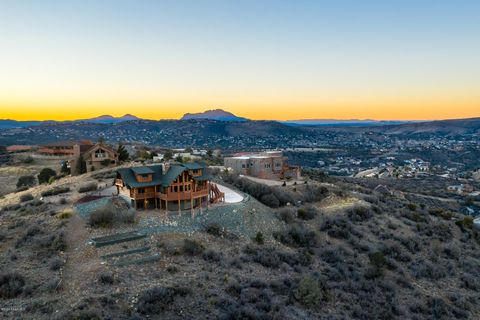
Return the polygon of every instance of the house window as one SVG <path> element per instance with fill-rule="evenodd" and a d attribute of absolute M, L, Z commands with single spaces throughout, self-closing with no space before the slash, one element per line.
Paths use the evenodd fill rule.
<path fill-rule="evenodd" d="M 182 192 L 183 192 L 183 185 L 181 186 L 179 186 L 179 191 Z"/>
<path fill-rule="evenodd" d="M 245 164 L 242 164 L 242 168 L 245 168 Z"/>
<path fill-rule="evenodd" d="M 145 193 L 145 189 L 143 188 L 139 188 L 138 191 L 138 193 L 143 193 L 141 194 Z"/>

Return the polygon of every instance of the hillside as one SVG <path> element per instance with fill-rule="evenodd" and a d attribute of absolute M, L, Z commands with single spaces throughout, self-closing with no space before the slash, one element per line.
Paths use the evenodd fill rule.
<path fill-rule="evenodd" d="M 125 259 L 107 260 L 102 256 L 131 248 L 132 243 L 122 246 L 97 248 L 87 243 L 92 237 L 143 228 L 167 216 L 138 211 L 135 224 L 104 229 L 91 227 L 76 214 L 71 215 L 71 204 L 81 196 L 76 188 L 88 181 L 97 181 L 100 186 L 109 185 L 111 175 L 104 171 L 81 176 L 61 179 L 50 186 L 44 185 L 0 199 L 0 220 L 2 225 L 0 295 L 3 316 L 24 319 L 143 319 L 191 319 L 195 318 L 232 319 L 475 319 L 480 316 L 478 291 L 480 287 L 477 272 L 480 267 L 480 235 L 463 216 L 454 212 L 455 205 L 431 200 L 380 195 L 353 183 L 331 180 L 326 183 L 310 181 L 308 185 L 266 188 L 233 176 L 224 176 L 220 178 L 251 194 L 251 200 L 240 207 L 219 206 L 223 219 L 216 225 L 205 224 L 204 229 L 193 232 L 164 232 L 152 234 L 138 245 L 147 246 L 159 254 L 155 261 L 123 266 L 114 264 Z M 236 225 L 231 225 L 229 215 L 244 218 L 246 224 L 255 226 L 258 218 L 274 217 L 268 227 L 262 224 L 262 235 L 251 238 L 239 235 Z M 214 213 L 213 209 L 191 215 L 184 213 L 181 227 Z M 61 185 L 71 189 L 58 195 L 40 197 L 41 192 Z M 282 208 L 268 208 L 254 199 L 270 204 L 267 194 L 281 200 Z M 174 221 L 182 216 L 175 211 L 164 224 L 176 228 Z M 283 206 L 285 202 L 297 203 L 297 199 L 308 204 L 299 207 Z M 34 200 L 20 201 L 20 195 L 33 194 Z M 140 254 L 134 254 L 125 261 L 137 259 Z M 15 313 L 16 308 L 22 308 L 22 313 Z"/>
<path fill-rule="evenodd" d="M 102 137 L 110 141 L 138 141 L 150 144 L 169 146 L 215 144 L 216 140 L 220 146 L 227 144 L 236 139 L 255 139 L 259 137 L 277 139 L 280 134 L 291 138 L 303 131 L 300 129 L 284 125 L 274 121 L 245 121 L 239 122 L 208 120 L 203 119 L 201 120 L 164 120 L 158 121 L 142 120 L 114 123 L 91 123 L 85 122 L 63 123 L 49 123 L 27 128 L 4 130 L 0 132 L 0 145 L 21 144 L 37 144 L 60 140 L 70 140 L 87 139 L 96 140 Z"/>

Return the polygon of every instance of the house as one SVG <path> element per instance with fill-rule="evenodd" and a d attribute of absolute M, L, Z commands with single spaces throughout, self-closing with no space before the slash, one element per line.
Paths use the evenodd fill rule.
<path fill-rule="evenodd" d="M 44 156 L 57 157 L 65 160 L 73 173 L 77 173 L 78 162 L 80 159 L 85 162 L 86 172 L 100 169 L 106 167 L 118 165 L 118 155 L 115 150 L 103 143 L 94 143 L 88 140 L 82 140 L 80 141 L 63 141 L 45 144 L 38 149 L 37 153 Z"/>
<path fill-rule="evenodd" d="M 233 156 L 224 158 L 224 166 L 231 169 L 236 173 L 260 178 L 267 179 L 281 179 L 285 178 L 300 179 L 300 166 L 292 166 L 288 165 L 288 161 L 281 151 L 265 151 L 267 152 L 251 153 L 240 153 Z"/>
<path fill-rule="evenodd" d="M 80 154 L 75 154 L 74 159 L 70 161 L 70 168 L 76 168 L 77 163 L 79 156 L 85 162 L 87 171 L 92 171 L 111 166 L 116 166 L 118 163 L 118 155 L 115 150 L 106 145 L 102 143 L 96 143 L 88 149 Z"/>
<path fill-rule="evenodd" d="M 44 144 L 40 146 L 37 152 L 38 154 L 46 156 L 67 157 L 72 157 L 86 151 L 94 145 L 93 141 L 85 140 L 79 141 L 61 141 L 50 143 Z"/>
<path fill-rule="evenodd" d="M 118 194 L 128 199 L 128 200 L 134 208 L 174 210 L 180 210 L 191 209 L 210 204 L 224 201 L 224 193 L 220 192 L 216 184 L 211 183 L 211 177 L 206 171 L 205 165 L 196 163 L 173 164 L 165 163 L 160 165 L 144 166 L 118 169 L 115 184 Z"/>
<path fill-rule="evenodd" d="M 454 192 L 455 192 L 458 194 L 462 194 L 469 193 L 473 192 L 474 189 L 473 188 L 470 184 L 461 184 L 459 185 L 451 185 L 447 187 L 447 191 Z"/>
<path fill-rule="evenodd" d="M 10 153 L 25 152 L 31 151 L 33 150 L 33 146 L 29 145 L 11 145 L 6 147 L 6 151 Z"/>

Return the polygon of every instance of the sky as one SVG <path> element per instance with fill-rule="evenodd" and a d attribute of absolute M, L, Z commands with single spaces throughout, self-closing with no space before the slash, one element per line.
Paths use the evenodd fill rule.
<path fill-rule="evenodd" d="M 87 118 L 105 114 L 120 116 L 127 113 L 150 119 L 180 118 L 184 113 L 220 108 L 251 119 L 399 119 L 438 119 L 480 117 L 480 1 L 444 0 L 311 0 L 251 0 L 167 1 L 117 0 L 47 1 L 0 1 L 0 119 L 35 120 L 66 120 Z"/>

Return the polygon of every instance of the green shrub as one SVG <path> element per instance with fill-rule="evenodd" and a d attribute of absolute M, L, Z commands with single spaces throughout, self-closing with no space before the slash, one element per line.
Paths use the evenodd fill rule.
<path fill-rule="evenodd" d="M 0 298 L 7 299 L 15 298 L 21 294 L 25 285 L 25 280 L 19 273 L 13 272 L 15 273 L 4 273 L 0 275 Z"/>
<path fill-rule="evenodd" d="M 42 192 L 41 195 L 43 197 L 51 196 L 60 194 L 65 193 L 70 191 L 70 188 L 68 187 L 58 187 L 56 188 L 55 188 Z"/>
<path fill-rule="evenodd" d="M 53 169 L 49 168 L 46 168 L 42 169 L 37 177 L 38 179 L 39 184 L 48 183 L 49 183 L 51 178 L 53 177 L 54 178 L 56 177 L 56 173 Z"/>
<path fill-rule="evenodd" d="M 34 199 L 33 195 L 29 193 L 25 194 L 24 194 L 20 196 L 20 202 L 24 202 L 29 201 Z"/>
<path fill-rule="evenodd" d="M 135 219 L 135 213 L 133 210 L 123 209 L 117 208 L 111 204 L 107 204 L 91 213 L 88 220 L 88 224 L 92 227 L 97 227 L 106 228 L 111 227 L 117 224 L 129 224 L 134 223 Z"/>
<path fill-rule="evenodd" d="M 261 232 L 257 232 L 257 233 L 254 239 L 255 239 L 255 243 L 256 242 L 259 244 L 264 244 L 264 237 L 262 233 Z"/>
<path fill-rule="evenodd" d="M 23 176 L 19 177 L 19 178 L 16 185 L 17 189 L 24 187 L 31 187 L 35 185 L 36 181 L 35 177 L 32 175 L 25 175 L 27 176 Z"/>
<path fill-rule="evenodd" d="M 34 162 L 34 161 L 33 157 L 29 156 L 28 156 L 21 161 L 26 164 L 30 164 Z"/>
<path fill-rule="evenodd" d="M 473 228 L 473 217 L 469 216 L 465 216 L 463 219 L 463 220 L 456 221 L 457 226 L 461 227 L 463 230 L 463 228 L 467 228 L 469 229 Z"/>
<path fill-rule="evenodd" d="M 319 283 L 316 279 L 311 276 L 307 275 L 302 278 L 299 282 L 298 287 L 295 293 L 295 298 L 303 305 L 308 308 L 314 309 L 318 307 L 323 298 L 322 289 Z"/>
<path fill-rule="evenodd" d="M 186 239 L 184 239 L 183 248 L 183 252 L 184 252 L 189 255 L 196 255 L 201 254 L 204 250 L 204 248 L 202 244 L 194 240 Z"/>

